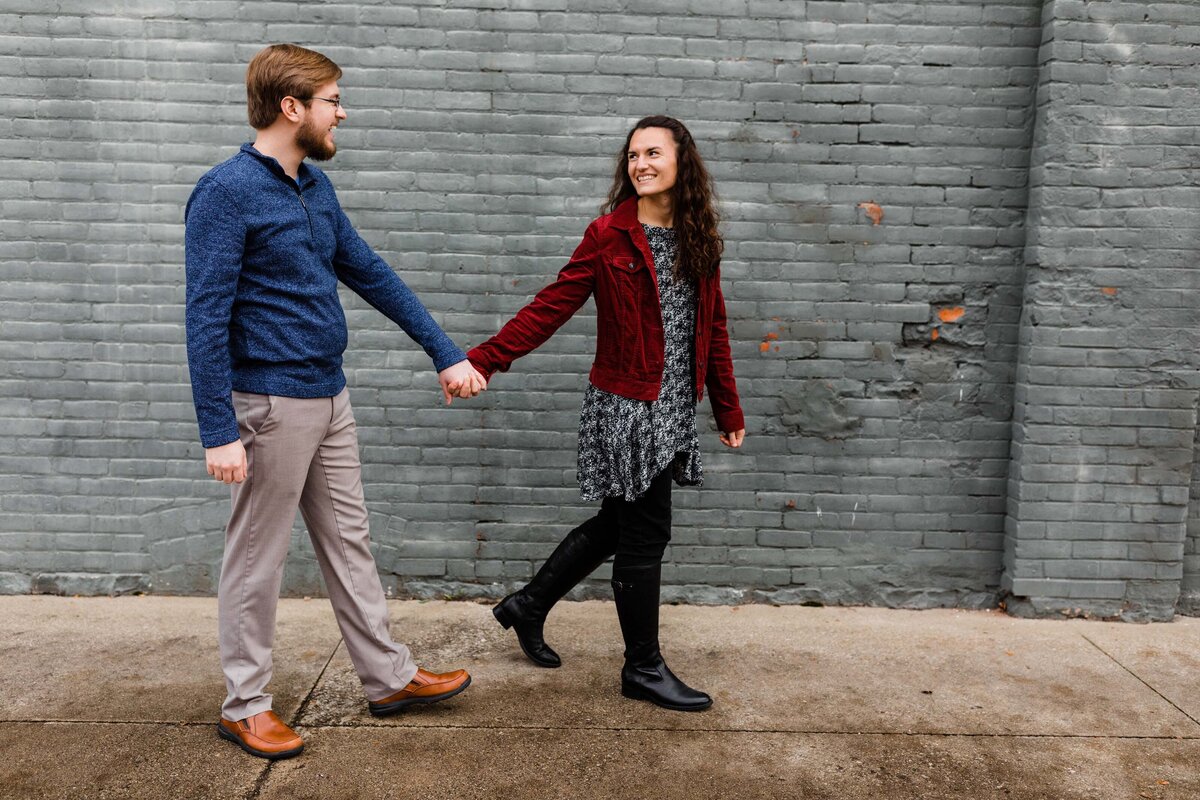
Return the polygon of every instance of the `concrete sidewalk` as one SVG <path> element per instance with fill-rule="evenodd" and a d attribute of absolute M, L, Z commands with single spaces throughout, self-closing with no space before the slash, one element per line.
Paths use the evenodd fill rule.
<path fill-rule="evenodd" d="M 325 599 L 281 601 L 276 646 L 275 709 L 306 737 L 307 749 L 299 758 L 268 764 L 217 738 L 214 728 L 224 691 L 216 654 L 216 602 L 213 598 L 0 596 L 0 797 L 7 798 L 589 798 L 1098 798 L 1198 798 L 1200 788 L 1200 619 L 1153 625 L 1014 619 L 1000 613 L 796 607 L 663 607 L 663 649 L 676 672 L 715 696 L 710 712 L 681 715 L 619 696 L 620 638 L 611 602 L 563 603 L 547 624 L 547 637 L 565 659 L 561 670 L 538 669 L 527 662 L 484 605 L 464 602 L 392 602 L 393 631 L 429 669 L 469 667 L 475 683 L 458 698 L 381 720 L 371 717 Z"/>

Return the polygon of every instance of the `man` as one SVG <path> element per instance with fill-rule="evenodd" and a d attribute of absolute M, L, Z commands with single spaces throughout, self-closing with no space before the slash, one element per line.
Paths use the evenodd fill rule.
<path fill-rule="evenodd" d="M 437 702 L 461 692 L 471 681 L 464 669 L 438 675 L 416 667 L 407 647 L 391 640 L 384 594 L 370 549 L 355 426 L 341 363 L 349 333 L 336 290 L 339 279 L 396 323 L 433 359 L 445 398 L 475 396 L 486 384 L 392 269 L 360 238 L 341 209 L 329 179 L 303 159 L 328 160 L 336 152 L 334 129 L 346 118 L 337 83 L 342 71 L 324 55 L 293 45 L 273 45 L 256 54 L 247 71 L 248 112 L 257 139 L 200 178 L 186 208 L 187 346 L 194 401 L 209 474 L 231 486 L 232 501 L 218 593 L 220 658 L 228 690 L 217 732 L 250 753 L 272 760 L 300 754 L 302 739 L 274 714 L 266 687 L 271 675 L 275 615 L 282 573 L 297 505 L 305 520 L 342 634 L 374 715 L 392 714 L 411 704 Z"/>

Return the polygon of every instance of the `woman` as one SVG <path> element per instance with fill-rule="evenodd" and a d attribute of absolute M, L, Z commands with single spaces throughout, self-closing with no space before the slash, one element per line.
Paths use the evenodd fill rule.
<path fill-rule="evenodd" d="M 640 120 L 626 138 L 606 205 L 607 214 L 592 222 L 566 268 L 492 338 L 467 354 L 487 380 L 542 344 L 594 294 L 597 311 L 597 350 L 581 413 L 578 474 L 583 499 L 603 501 L 598 514 L 569 533 L 526 587 L 504 598 L 492 611 L 505 628 L 513 628 L 526 655 L 539 666 L 558 667 L 562 661 L 543 639 L 543 622 L 555 603 L 610 556 L 614 556 L 612 585 L 625 646 L 622 694 L 673 710 L 696 711 L 711 707 L 712 698 L 680 681 L 665 664 L 658 643 L 659 589 L 662 557 L 671 535 L 671 479 L 682 485 L 699 485 L 702 481 L 695 408 L 707 385 L 723 445 L 739 448 L 745 431 L 733 374 L 718 267 L 722 250 L 710 179 L 687 128 L 673 117 L 653 116 Z"/>

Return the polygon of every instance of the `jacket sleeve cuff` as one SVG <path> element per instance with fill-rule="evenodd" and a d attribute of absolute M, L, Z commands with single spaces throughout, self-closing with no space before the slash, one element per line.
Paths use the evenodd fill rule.
<path fill-rule="evenodd" d="M 480 348 L 476 347 L 467 352 L 467 357 L 474 368 L 489 382 L 497 370 L 491 367 Z"/>
<path fill-rule="evenodd" d="M 723 434 L 745 429 L 745 423 L 744 416 L 740 407 L 729 411 L 719 412 L 715 414 L 718 427 Z"/>

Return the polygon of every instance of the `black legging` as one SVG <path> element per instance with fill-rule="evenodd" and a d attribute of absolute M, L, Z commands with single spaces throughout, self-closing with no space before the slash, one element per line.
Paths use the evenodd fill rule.
<path fill-rule="evenodd" d="M 660 563 L 671 536 L 671 499 L 672 467 L 669 466 L 653 479 L 645 494 L 631 502 L 621 498 L 607 497 L 603 500 L 597 519 L 615 539 L 613 572 L 629 567 L 654 565 Z"/>

